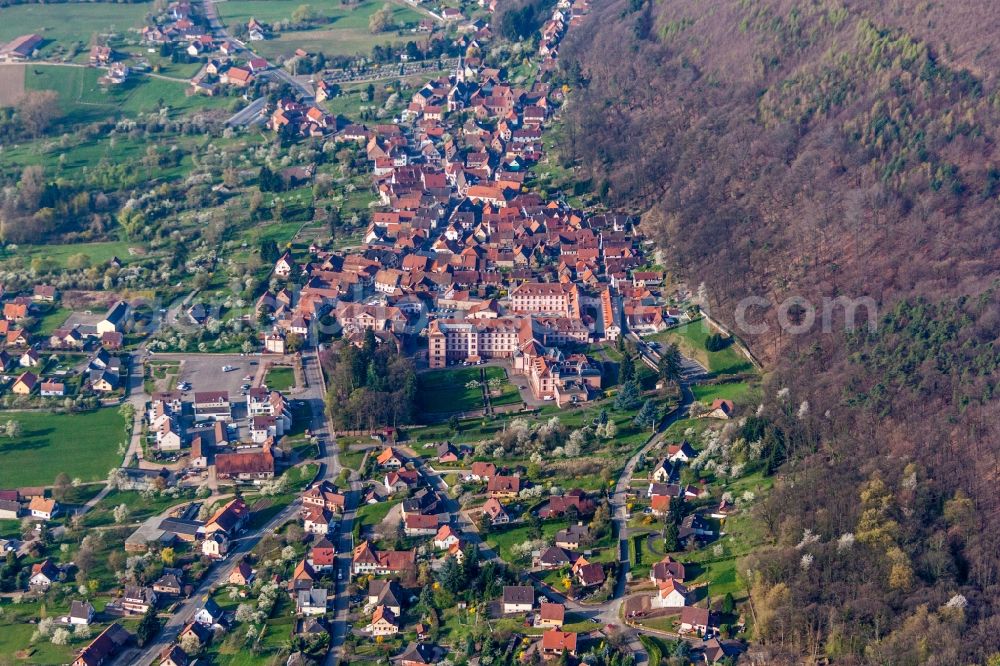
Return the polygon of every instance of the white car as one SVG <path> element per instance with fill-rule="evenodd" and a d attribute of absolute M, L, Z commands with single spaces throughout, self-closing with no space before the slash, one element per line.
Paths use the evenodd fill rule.
<path fill-rule="evenodd" d="M 228 365 L 224 365 L 222 368 L 223 373 L 224 372 L 228 372 L 232 371 L 236 369 L 235 366 Z"/>

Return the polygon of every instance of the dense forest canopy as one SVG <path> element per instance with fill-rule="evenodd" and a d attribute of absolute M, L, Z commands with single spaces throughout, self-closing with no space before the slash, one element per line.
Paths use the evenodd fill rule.
<path fill-rule="evenodd" d="M 997 153 L 1000 101 L 996 79 L 998 19 L 985 3 L 949 3 L 949 8 L 894 2 L 895 12 L 876 2 L 675 1 L 660 3 L 598 3 L 594 17 L 569 39 L 562 53 L 566 76 L 575 89 L 565 155 L 578 163 L 612 205 L 633 205 L 669 234 L 672 255 L 692 281 L 709 283 L 717 306 L 730 309 L 747 293 L 870 294 L 883 301 L 914 292 L 935 295 L 978 291 L 992 272 L 998 247 L 1000 164 Z M 946 40 L 927 40 L 939 31 L 917 29 L 927 23 L 955 26 L 950 11 L 961 12 L 970 23 Z M 774 328 L 768 338 L 753 343 L 764 354 L 781 345 Z"/>
<path fill-rule="evenodd" d="M 878 311 L 875 328 L 813 330 L 803 335 L 782 334 L 775 307 L 763 312 L 767 333 L 740 332 L 769 365 L 767 405 L 785 405 L 747 423 L 782 435 L 780 479 L 757 513 L 772 543 L 739 565 L 751 589 L 760 662 L 778 664 L 828 658 L 839 664 L 999 664 L 1000 512 L 996 482 L 1000 465 L 997 382 L 1000 359 L 1000 310 L 997 288 L 1000 217 L 998 49 L 1000 14 L 987 2 L 725 0 L 596 2 L 593 13 L 561 50 L 562 76 L 572 89 L 561 158 L 592 180 L 605 203 L 642 212 L 644 223 L 659 228 L 669 266 L 692 285 L 706 284 L 713 316 L 733 325 L 738 301 L 752 294 L 777 303 L 789 296 L 871 298 Z"/>
<path fill-rule="evenodd" d="M 515 0 L 499 5 L 495 19 L 495 24 L 501 36 L 512 41 L 531 39 L 537 35 L 539 29 L 551 13 L 551 9 L 554 4 L 553 0 Z"/>
<path fill-rule="evenodd" d="M 362 346 L 358 347 L 342 340 L 321 356 L 328 383 L 327 410 L 335 426 L 340 429 L 373 429 L 381 425 L 402 425 L 410 423 L 416 392 L 416 375 L 412 360 L 399 353 L 393 345 L 379 344 L 370 328 L 365 334 Z"/>

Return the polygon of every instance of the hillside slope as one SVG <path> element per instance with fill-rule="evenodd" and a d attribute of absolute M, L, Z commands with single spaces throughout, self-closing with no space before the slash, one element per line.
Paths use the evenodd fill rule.
<path fill-rule="evenodd" d="M 567 111 L 563 160 L 575 163 L 608 205 L 632 208 L 658 229 L 670 267 L 693 284 L 706 284 L 713 315 L 734 325 L 739 301 L 753 294 L 777 303 L 790 296 L 872 298 L 879 313 L 877 331 L 811 328 L 805 335 L 787 335 L 777 324 L 777 308 L 758 309 L 767 332 L 739 331 L 769 364 L 769 403 L 788 407 L 762 416 L 759 430 L 780 441 L 787 458 L 775 490 L 759 510 L 773 545 L 740 564 L 752 592 L 759 663 L 805 663 L 825 657 L 838 664 L 1000 664 L 1000 494 L 995 491 L 1000 468 L 1000 310 L 997 287 L 1000 270 L 1000 42 L 1000 14 L 987 2 L 723 0 L 597 2 L 594 13 L 562 50 L 563 76 L 573 91 Z"/>
<path fill-rule="evenodd" d="M 665 228 L 673 255 L 691 279 L 708 282 L 723 310 L 748 293 L 871 294 L 881 301 L 916 292 L 928 295 L 978 290 L 995 267 L 1000 240 L 998 229 L 1000 95 L 997 91 L 1000 19 L 987 3 L 849 2 L 673 0 L 652 4 L 637 0 L 599 5 L 588 24 L 574 35 L 562 53 L 569 79 L 576 83 L 566 150 L 592 176 L 610 204 L 650 208 L 649 221 Z M 778 339 L 754 340 L 763 353 L 778 347 Z"/>

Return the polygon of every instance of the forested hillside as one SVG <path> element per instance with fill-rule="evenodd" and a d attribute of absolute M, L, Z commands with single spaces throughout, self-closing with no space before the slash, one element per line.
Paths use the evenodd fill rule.
<path fill-rule="evenodd" d="M 576 165 L 607 204 L 643 212 L 645 223 L 659 228 L 670 267 L 692 284 L 706 283 L 714 316 L 733 324 L 735 305 L 746 296 L 869 297 L 879 305 L 878 330 L 782 335 L 774 309 L 767 312 L 768 333 L 743 336 L 768 361 L 770 399 L 788 405 L 783 414 L 766 416 L 768 432 L 780 439 L 788 459 L 760 515 L 773 544 L 742 563 L 754 600 L 756 635 L 764 663 L 796 663 L 825 657 L 842 664 L 999 664 L 1000 504 L 996 487 L 1000 458 L 997 394 L 1000 325 L 997 286 L 1000 244 L 1000 94 L 998 90 L 1000 15 L 989 2 L 713 0 L 602 2 L 562 51 L 563 75 L 573 91 L 565 116 L 564 166 Z"/>
<path fill-rule="evenodd" d="M 706 280 L 722 308 L 746 294 L 769 290 L 853 295 L 861 291 L 890 299 L 916 291 L 930 296 L 976 290 L 993 269 L 998 243 L 1000 172 L 996 143 L 1000 117 L 1000 95 L 997 90 L 1000 20 L 988 3 L 856 2 L 801 2 L 710 0 L 671 0 L 655 3 L 633 0 L 603 4 L 563 50 L 563 61 L 574 88 L 564 159 L 576 161 L 609 203 L 650 210 L 647 220 L 668 230 L 673 254 L 693 280 Z M 754 343 L 760 352 L 770 352 L 780 341 L 772 337 Z"/>

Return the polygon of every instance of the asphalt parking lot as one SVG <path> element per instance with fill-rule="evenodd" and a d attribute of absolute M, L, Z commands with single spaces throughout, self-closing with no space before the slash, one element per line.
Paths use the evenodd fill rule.
<path fill-rule="evenodd" d="M 175 358 L 182 360 L 179 381 L 189 382 L 191 386 L 188 392 L 193 397 L 193 392 L 225 390 L 229 392 L 231 400 L 237 400 L 241 395 L 241 386 L 247 384 L 256 387 L 258 374 L 262 372 L 262 359 L 258 356 L 183 354 L 165 354 L 152 357 Z M 225 366 L 231 366 L 236 369 L 226 372 L 221 369 Z M 244 378 L 251 375 L 249 380 Z"/>

